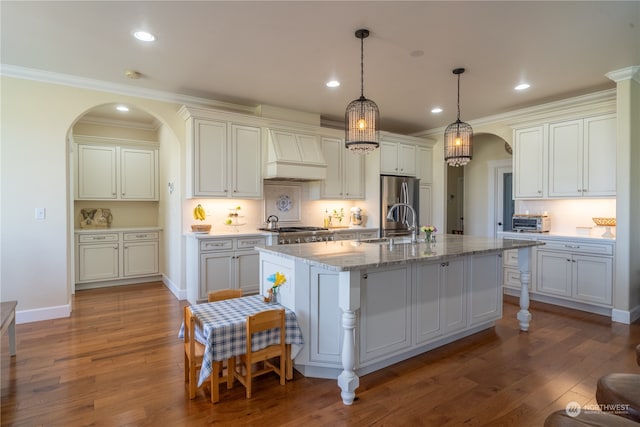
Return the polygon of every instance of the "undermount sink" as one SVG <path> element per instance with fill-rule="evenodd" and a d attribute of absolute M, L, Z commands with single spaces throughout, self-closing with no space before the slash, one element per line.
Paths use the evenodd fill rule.
<path fill-rule="evenodd" d="M 411 243 L 411 236 L 399 236 L 397 237 L 385 237 L 381 238 L 371 239 L 362 240 L 363 243 L 384 244 L 389 244 L 392 239 L 393 244 L 404 244 Z"/>

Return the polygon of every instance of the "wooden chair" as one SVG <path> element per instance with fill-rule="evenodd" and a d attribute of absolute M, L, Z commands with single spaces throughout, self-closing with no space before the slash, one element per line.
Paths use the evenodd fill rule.
<path fill-rule="evenodd" d="M 281 385 L 285 385 L 286 367 L 285 369 L 286 349 L 285 338 L 286 334 L 285 325 L 285 309 L 263 311 L 247 317 L 246 331 L 247 339 L 246 345 L 247 349 L 247 353 L 240 356 L 240 364 L 236 366 L 234 373 L 234 377 L 240 381 L 246 389 L 246 397 L 251 399 L 252 389 L 252 379 L 260 375 L 270 372 L 274 372 L 279 375 Z M 252 338 L 253 334 L 270 329 L 280 328 L 280 338 L 278 344 L 272 345 L 260 350 L 253 351 L 252 344 Z M 258 362 L 263 362 L 262 368 L 254 371 L 252 365 Z M 279 367 L 273 364 L 268 360 L 279 356 Z"/>
<path fill-rule="evenodd" d="M 208 302 L 212 302 L 217 301 L 229 299 L 243 297 L 243 289 L 224 289 L 216 291 L 212 291 L 208 293 Z"/>
<path fill-rule="evenodd" d="M 201 367 L 204 353 L 204 346 L 195 339 L 195 322 L 194 317 L 189 306 L 184 306 L 184 366 L 185 382 L 188 384 L 189 398 L 194 400 L 197 389 L 197 373 Z"/>

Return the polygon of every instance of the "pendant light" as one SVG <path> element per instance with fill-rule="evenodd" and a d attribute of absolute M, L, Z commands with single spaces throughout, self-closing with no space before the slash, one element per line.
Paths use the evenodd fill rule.
<path fill-rule="evenodd" d="M 345 115 L 345 147 L 350 150 L 362 154 L 367 153 L 374 150 L 379 147 L 379 110 L 374 101 L 364 98 L 363 45 L 364 38 L 369 37 L 369 31 L 366 29 L 360 29 L 355 32 L 355 36 L 361 40 L 361 94 L 359 98 L 351 102 L 347 107 Z"/>
<path fill-rule="evenodd" d="M 473 145 L 472 147 L 473 133 L 472 127 L 468 124 L 460 120 L 460 74 L 464 73 L 465 68 L 457 68 L 452 71 L 458 78 L 457 120 L 446 128 L 444 138 L 444 149 L 445 161 L 448 165 L 457 167 L 466 165 L 472 159 Z"/>

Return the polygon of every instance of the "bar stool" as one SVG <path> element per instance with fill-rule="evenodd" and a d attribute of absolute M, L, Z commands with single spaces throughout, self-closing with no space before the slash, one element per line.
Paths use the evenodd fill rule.
<path fill-rule="evenodd" d="M 601 405 L 625 405 L 627 409 L 624 413 L 619 413 L 620 416 L 640 423 L 640 374 L 626 373 L 613 373 L 601 377 L 598 381 L 596 393 L 596 400 Z M 640 344 L 636 348 L 636 359 L 639 366 L 640 364 Z"/>

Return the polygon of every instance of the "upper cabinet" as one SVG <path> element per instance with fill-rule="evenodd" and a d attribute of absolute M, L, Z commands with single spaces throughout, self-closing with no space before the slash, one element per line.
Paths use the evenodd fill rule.
<path fill-rule="evenodd" d="M 514 198 L 520 198 L 529 199 L 546 197 L 545 190 L 546 186 L 545 171 L 545 160 L 546 147 L 545 126 L 541 125 L 522 129 L 518 129 L 514 131 L 514 147 L 513 160 L 514 182 L 513 188 L 514 194 Z"/>
<path fill-rule="evenodd" d="M 582 197 L 615 196 L 616 192 L 616 174 L 611 172 L 616 170 L 616 116 L 612 114 L 549 124 L 549 197 Z"/>
<path fill-rule="evenodd" d="M 159 199 L 158 182 L 158 153 L 157 144 L 139 141 L 119 140 L 108 138 L 76 136 L 75 165 L 75 200 L 121 200 L 146 201 Z"/>
<path fill-rule="evenodd" d="M 433 184 L 433 149 L 430 147 L 417 146 L 416 166 L 417 178 L 421 179 L 420 180 L 420 185 Z"/>
<path fill-rule="evenodd" d="M 380 143 L 380 157 L 381 161 L 380 166 L 380 170 L 382 174 L 409 176 L 416 176 L 416 145 L 407 143 L 382 140 Z"/>
<path fill-rule="evenodd" d="M 194 117 L 188 110 L 182 109 L 183 114 L 187 122 L 187 145 L 188 149 L 187 164 L 187 197 L 212 198 L 226 197 L 245 198 L 260 198 L 262 194 L 261 159 L 261 127 L 247 125 L 229 120 L 218 120 L 202 117 Z"/>
<path fill-rule="evenodd" d="M 614 113 L 545 124 L 514 130 L 514 198 L 519 199 L 593 197 L 616 196 L 616 117 Z"/>
<path fill-rule="evenodd" d="M 354 153 L 346 149 L 343 140 L 339 138 L 325 137 L 321 137 L 321 141 L 322 153 L 327 164 L 326 179 L 313 184 L 310 188 L 310 197 L 324 199 L 345 199 L 356 200 L 365 198 L 365 160 L 363 155 Z"/>

